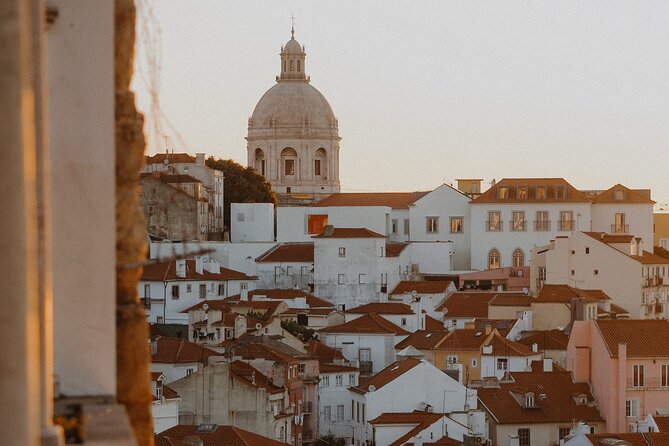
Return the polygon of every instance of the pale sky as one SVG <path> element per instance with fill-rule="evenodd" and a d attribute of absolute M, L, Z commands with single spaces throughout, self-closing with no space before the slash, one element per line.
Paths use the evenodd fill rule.
<path fill-rule="evenodd" d="M 456 178 L 482 178 L 486 180 L 508 177 L 563 177 L 578 189 L 606 189 L 619 182 L 631 188 L 651 188 L 657 203 L 669 203 L 669 1 L 430 1 L 276 1 L 156 0 L 149 2 L 160 30 L 161 51 L 159 96 L 162 110 L 188 146 L 184 146 L 168 125 L 161 126 L 174 151 L 202 152 L 246 164 L 247 121 L 261 95 L 276 82 L 280 47 L 290 39 L 291 14 L 295 14 L 295 38 L 307 48 L 306 71 L 312 83 L 327 98 L 339 120 L 341 191 L 407 191 L 431 189 Z M 151 111 L 148 89 L 139 74 L 135 83 L 139 106 L 148 116 L 146 131 L 150 133 Z M 153 138 L 147 152 L 165 151 L 164 139 Z M 146 49 L 139 48 L 138 61 L 146 61 Z"/>

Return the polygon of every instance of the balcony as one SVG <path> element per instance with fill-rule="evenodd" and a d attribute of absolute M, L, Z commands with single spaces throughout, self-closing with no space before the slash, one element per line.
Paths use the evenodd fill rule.
<path fill-rule="evenodd" d="M 362 373 L 371 374 L 373 369 L 373 361 L 366 361 L 360 360 L 359 363 L 360 373 Z"/>
<path fill-rule="evenodd" d="M 575 220 L 559 220 L 557 221 L 558 225 L 558 230 L 561 231 L 571 231 L 575 230 Z"/>
<path fill-rule="evenodd" d="M 662 286 L 664 283 L 664 278 L 662 276 L 658 276 L 654 277 L 644 278 L 643 287 L 653 287 Z"/>
<path fill-rule="evenodd" d="M 612 224 L 611 227 L 611 233 L 614 234 L 629 234 L 629 225 L 627 224 Z"/>
<path fill-rule="evenodd" d="M 535 220 L 534 223 L 534 230 L 537 231 L 550 231 L 551 229 L 551 223 L 550 221 L 542 220 Z"/>
<path fill-rule="evenodd" d="M 313 409 L 313 402 L 311 401 L 307 401 L 302 403 L 302 412 L 306 414 L 308 414 L 312 413 Z"/>
<path fill-rule="evenodd" d="M 504 222 L 495 220 L 489 221 L 491 220 L 487 221 L 486 222 L 486 230 L 489 232 L 495 232 L 502 231 L 503 229 L 503 223 Z"/>
<path fill-rule="evenodd" d="M 637 379 L 635 383 L 634 377 L 627 377 L 627 390 L 664 390 L 669 391 L 669 380 L 665 379 L 665 382 L 663 383 L 660 377 L 645 377 L 642 379 Z"/>
<path fill-rule="evenodd" d="M 525 231 L 526 229 L 526 221 L 522 220 L 512 220 L 509 222 L 511 231 Z"/>

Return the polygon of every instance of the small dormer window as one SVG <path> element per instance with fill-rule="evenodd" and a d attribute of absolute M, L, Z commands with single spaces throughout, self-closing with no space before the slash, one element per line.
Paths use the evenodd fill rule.
<path fill-rule="evenodd" d="M 528 197 L 528 187 L 526 186 L 518 186 L 517 189 L 517 198 L 520 199 L 527 199 Z"/>
<path fill-rule="evenodd" d="M 566 197 L 566 190 L 564 186 L 557 186 L 555 190 L 555 197 L 557 199 L 565 199 Z"/>
<path fill-rule="evenodd" d="M 529 393 L 525 395 L 525 406 L 529 408 L 534 407 L 534 402 L 535 402 L 533 393 Z"/>
<path fill-rule="evenodd" d="M 547 187 L 545 186 L 536 186 L 535 193 L 537 199 L 546 199 L 547 197 Z"/>
<path fill-rule="evenodd" d="M 615 191 L 614 192 L 614 199 L 617 200 L 624 200 L 625 196 L 625 194 L 624 190 L 620 189 Z"/>
<path fill-rule="evenodd" d="M 507 199 L 508 197 L 508 187 L 504 186 L 500 186 L 498 189 L 498 198 L 501 199 Z"/>

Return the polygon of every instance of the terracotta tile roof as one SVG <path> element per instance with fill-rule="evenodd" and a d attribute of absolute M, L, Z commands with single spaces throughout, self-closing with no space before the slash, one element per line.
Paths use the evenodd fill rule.
<path fill-rule="evenodd" d="M 425 442 L 424 441 L 423 446 L 461 446 L 464 444 L 462 441 L 456 440 L 445 436 L 440 439 L 436 441 L 432 442 Z"/>
<path fill-rule="evenodd" d="M 167 183 L 202 183 L 199 179 L 193 177 L 193 176 L 185 174 L 160 174 L 159 178 L 162 182 Z"/>
<path fill-rule="evenodd" d="M 319 341 L 315 340 L 312 340 L 307 343 L 307 354 L 318 358 L 319 362 L 326 363 L 333 363 L 337 361 L 346 361 L 346 359 L 342 353 L 338 350 L 327 345 Z"/>
<path fill-rule="evenodd" d="M 660 432 L 669 433 L 669 415 L 653 415 L 653 418 L 658 427 L 659 431 Z"/>
<path fill-rule="evenodd" d="M 529 347 L 536 343 L 540 350 L 566 350 L 568 344 L 569 338 L 564 331 L 556 330 L 535 330 L 521 333 L 522 338 L 516 342 Z"/>
<path fill-rule="evenodd" d="M 151 380 L 154 381 L 158 381 L 161 377 L 165 377 L 164 376 L 162 372 L 151 372 Z"/>
<path fill-rule="evenodd" d="M 488 318 L 488 304 L 494 298 L 497 293 L 479 292 L 455 292 L 448 297 L 442 304 L 437 307 L 437 311 L 442 311 L 447 310 L 444 317 L 445 319 L 465 317 L 479 318 L 477 317 Z"/>
<path fill-rule="evenodd" d="M 506 178 L 501 180 L 479 196 L 471 201 L 475 204 L 484 203 L 589 203 L 590 199 L 583 193 L 579 191 L 562 178 Z M 537 186 L 547 186 L 547 198 L 543 199 L 537 198 L 536 189 Z M 528 198 L 524 199 L 517 196 L 519 186 L 528 186 Z M 498 198 L 498 188 L 508 186 L 508 198 L 504 199 Z M 558 199 L 556 193 L 559 187 L 563 187 L 566 194 L 565 198 Z"/>
<path fill-rule="evenodd" d="M 326 317 L 331 314 L 337 311 L 335 308 L 332 307 L 328 308 L 290 308 L 280 314 L 283 315 L 288 315 L 305 314 L 311 316 L 317 316 Z"/>
<path fill-rule="evenodd" d="M 257 369 L 243 361 L 237 360 L 230 363 L 230 370 L 233 376 L 237 377 L 240 380 L 246 385 L 253 388 L 264 388 L 269 393 L 280 393 L 285 390 L 281 387 L 275 386 L 269 378 Z"/>
<path fill-rule="evenodd" d="M 410 333 L 375 313 L 369 313 L 355 319 L 336 326 L 332 326 L 321 329 L 318 333 L 347 333 L 370 334 L 378 334 L 376 333 L 386 334 L 405 335 Z"/>
<path fill-rule="evenodd" d="M 245 334 L 238 339 L 232 342 L 226 343 L 226 350 L 229 354 L 231 352 L 236 355 L 245 351 L 248 358 L 254 357 L 249 352 L 257 350 L 243 350 L 247 346 L 259 346 L 263 347 L 260 357 L 272 358 L 274 354 L 279 356 L 273 360 L 280 360 L 288 362 L 299 359 L 316 359 L 302 351 L 296 349 L 278 340 L 276 336 L 260 335 Z"/>
<path fill-rule="evenodd" d="M 441 419 L 445 415 L 437 413 L 416 411 L 405 413 L 384 413 L 373 420 L 368 422 L 374 425 L 413 424 L 417 425 L 403 435 L 393 441 L 389 446 L 398 446 L 407 445 L 408 441 Z"/>
<path fill-rule="evenodd" d="M 412 346 L 419 350 L 430 350 L 438 347 L 441 342 L 448 337 L 450 333 L 446 331 L 437 331 L 417 330 L 398 343 L 395 347 L 396 350 L 401 350 L 407 347 Z"/>
<path fill-rule="evenodd" d="M 489 326 L 497 330 L 501 335 L 505 337 L 510 332 L 513 327 L 518 321 L 517 319 L 497 319 L 481 318 L 477 318 L 472 322 L 466 323 L 464 328 L 471 328 L 476 329 L 481 331 L 485 331 L 486 327 Z"/>
<path fill-rule="evenodd" d="M 390 293 L 392 295 L 410 293 L 415 290 L 419 294 L 438 294 L 446 292 L 452 283 L 451 281 L 400 281 Z"/>
<path fill-rule="evenodd" d="M 598 315 L 607 315 L 616 316 L 616 318 L 626 317 L 625 316 L 629 317 L 629 312 L 625 309 L 620 306 L 616 305 L 617 304 L 610 303 L 610 311 L 607 312 L 598 307 Z"/>
<path fill-rule="evenodd" d="M 363 193 L 335 193 L 320 201 L 314 204 L 315 207 L 346 206 L 386 206 L 395 209 L 407 209 L 415 202 L 431 191 L 422 191 L 420 192 L 385 192 Z"/>
<path fill-rule="evenodd" d="M 642 264 L 651 264 L 649 265 L 658 264 L 669 264 L 669 258 L 662 257 L 649 252 L 644 250 L 642 256 L 629 256 L 633 259 L 637 261 Z"/>
<path fill-rule="evenodd" d="M 163 397 L 168 400 L 181 398 L 179 394 L 174 390 L 168 386 L 167 385 L 163 385 L 163 389 L 162 394 L 163 392 Z"/>
<path fill-rule="evenodd" d="M 189 444 L 175 439 L 157 435 L 154 436 L 155 446 L 193 446 Z"/>
<path fill-rule="evenodd" d="M 170 163 L 196 163 L 196 157 L 185 153 L 172 153 L 168 154 L 162 153 L 157 153 L 159 154 L 145 156 L 145 164 L 164 164 L 166 157 Z"/>
<path fill-rule="evenodd" d="M 657 432 L 650 432 L 646 433 L 613 433 L 591 434 L 585 436 L 591 441 L 594 446 L 610 446 L 613 444 L 610 440 L 622 440 L 633 446 L 665 446 L 669 445 L 669 433 Z"/>
<path fill-rule="evenodd" d="M 490 306 L 530 306 L 535 299 L 527 294 L 519 293 L 498 293 L 489 303 Z"/>
<path fill-rule="evenodd" d="M 444 331 L 447 329 L 445 329 L 443 321 L 440 321 L 426 314 L 425 317 L 425 329 L 429 331 Z"/>
<path fill-rule="evenodd" d="M 587 231 L 583 233 L 603 243 L 608 244 L 615 244 L 630 243 L 634 239 L 634 235 L 608 234 L 604 232 L 597 232 Z"/>
<path fill-rule="evenodd" d="M 386 243 L 386 257 L 399 257 L 399 256 L 404 249 L 408 246 L 409 246 L 409 243 Z"/>
<path fill-rule="evenodd" d="M 611 357 L 617 357 L 618 351 L 618 343 L 627 343 L 627 356 L 631 358 L 638 358 L 669 357 L 669 336 L 665 336 L 669 331 L 669 320 L 642 320 L 620 319 L 611 319 L 609 320 L 596 320 L 595 323 L 605 342 L 608 350 Z"/>
<path fill-rule="evenodd" d="M 348 372 L 354 372 L 360 370 L 356 367 L 348 366 L 340 364 L 323 363 L 319 364 L 319 373 L 327 373 Z"/>
<path fill-rule="evenodd" d="M 326 231 L 318 235 L 312 236 L 312 238 L 319 238 L 317 239 L 326 238 L 385 238 L 385 236 L 381 234 L 377 233 L 366 228 L 332 228 L 331 232 L 326 229 Z"/>
<path fill-rule="evenodd" d="M 507 339 L 496 332 L 489 341 L 484 343 L 485 346 L 492 346 L 492 351 L 491 355 L 498 356 L 530 356 L 540 354 L 537 352 L 533 352 L 532 349 L 522 344 Z"/>
<path fill-rule="evenodd" d="M 276 263 L 281 262 L 310 263 L 314 263 L 314 246 L 312 241 L 307 243 L 286 243 L 278 244 L 255 259 L 257 263 Z"/>
<path fill-rule="evenodd" d="M 361 393 L 365 393 L 369 392 L 370 386 L 374 386 L 376 391 L 378 390 L 387 384 L 393 381 L 418 365 L 423 361 L 413 358 L 408 358 L 402 361 L 395 362 L 363 382 L 361 382 L 359 386 L 349 388 Z"/>
<path fill-rule="evenodd" d="M 610 300 L 609 296 L 601 290 L 582 290 L 563 284 L 545 284 L 541 289 L 535 301 L 540 303 L 545 302 L 556 303 L 560 302 L 565 303 L 571 303 L 572 299 L 581 299 L 593 301 L 603 301 Z"/>
<path fill-rule="evenodd" d="M 176 260 L 168 262 L 154 263 L 144 266 L 141 281 L 200 281 L 211 280 L 215 281 L 236 280 L 255 280 L 255 277 L 248 276 L 241 272 L 221 267 L 219 273 L 213 273 L 203 269 L 201 274 L 196 271 L 196 260 L 186 260 L 186 270 L 185 277 L 179 277 L 176 273 Z"/>
<path fill-rule="evenodd" d="M 483 330 L 471 329 L 456 329 L 451 331 L 446 339 L 440 344 L 439 349 L 447 351 L 479 351 L 487 336 Z"/>
<path fill-rule="evenodd" d="M 161 337 L 157 337 L 152 340 L 156 345 L 156 353 L 152 355 L 151 359 L 153 363 L 168 363 L 172 364 L 183 363 L 190 363 L 194 362 L 206 364 L 210 356 L 220 356 L 220 353 L 184 339 Z"/>
<path fill-rule="evenodd" d="M 604 421 L 597 407 L 593 405 L 594 398 L 587 383 L 573 383 L 571 372 L 563 371 L 544 372 L 540 370 L 530 372 L 512 372 L 511 376 L 515 382 L 507 383 L 501 383 L 499 388 L 482 387 L 477 389 L 479 401 L 495 420 L 497 424 L 508 424 L 557 423 L 570 423 L 574 420 L 581 420 L 587 422 Z M 534 393 L 535 408 L 525 408 L 521 406 L 520 401 L 524 401 L 524 395 L 529 392 Z M 575 397 L 584 394 L 590 404 L 577 404 Z"/>
<path fill-rule="evenodd" d="M 232 426 L 220 425 L 216 425 L 214 432 L 198 432 L 198 425 L 177 425 L 160 433 L 158 437 L 165 437 L 178 440 L 182 440 L 186 437 L 197 437 L 203 441 L 203 446 L 286 446 L 287 444 Z"/>
<path fill-rule="evenodd" d="M 612 187 L 593 196 L 592 198 L 592 202 L 597 204 L 604 203 L 624 203 L 655 204 L 655 201 L 652 200 L 638 191 L 632 190 L 621 184 L 617 184 Z M 615 197 L 617 191 L 622 191 L 623 195 L 623 199 L 618 201 Z"/>
<path fill-rule="evenodd" d="M 183 313 L 188 313 L 191 311 L 202 309 L 205 304 L 208 305 L 208 309 L 210 310 L 226 312 L 230 311 L 230 304 L 227 300 L 219 299 L 209 300 L 205 299 L 192 306 L 185 309 L 180 312 Z"/>
<path fill-rule="evenodd" d="M 346 314 L 366 314 L 371 313 L 395 315 L 410 315 L 414 314 L 409 305 L 403 303 L 393 302 L 372 302 L 345 311 Z"/>
<path fill-rule="evenodd" d="M 247 344 L 235 344 L 229 345 L 226 349 L 226 353 L 241 357 L 243 359 L 256 359 L 260 358 L 281 363 L 293 363 L 297 361 L 297 358 L 286 354 L 262 344 L 254 343 Z"/>

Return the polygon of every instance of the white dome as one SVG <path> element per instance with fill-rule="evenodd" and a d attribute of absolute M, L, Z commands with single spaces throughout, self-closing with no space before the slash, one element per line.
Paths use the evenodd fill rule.
<path fill-rule="evenodd" d="M 299 43 L 293 38 L 292 37 L 286 44 L 283 49 L 284 54 L 285 53 L 300 54 L 302 53 L 302 49 Z"/>
<path fill-rule="evenodd" d="M 291 127 L 301 128 L 306 127 L 314 129 L 319 128 L 337 128 L 337 121 L 331 106 L 321 93 L 307 82 L 278 82 L 263 95 L 254 109 L 249 125 L 249 129 L 264 129 L 274 127 L 282 128 Z"/>

